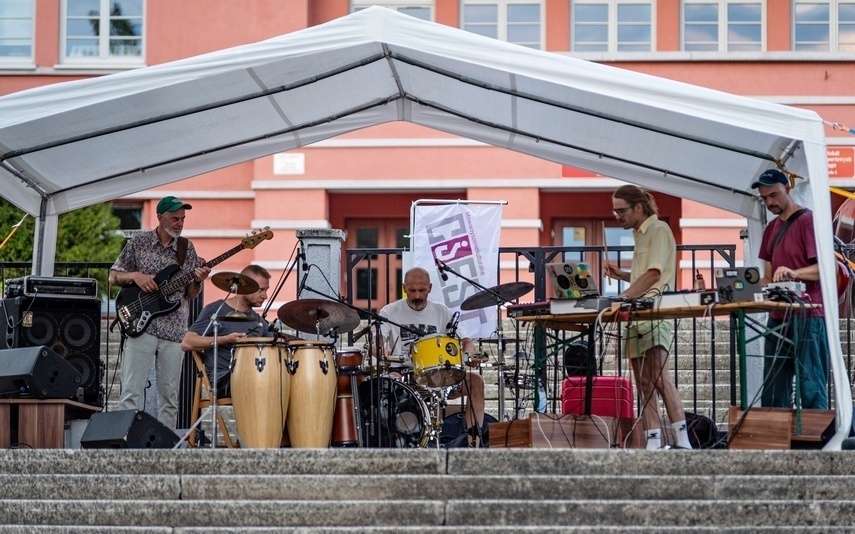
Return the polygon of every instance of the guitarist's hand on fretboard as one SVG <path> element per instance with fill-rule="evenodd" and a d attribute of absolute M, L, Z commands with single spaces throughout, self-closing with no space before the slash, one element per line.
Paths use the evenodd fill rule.
<path fill-rule="evenodd" d="M 194 269 L 194 281 L 198 284 L 204 281 L 209 275 L 211 271 L 210 267 L 201 266 L 203 267 L 198 267 Z"/>

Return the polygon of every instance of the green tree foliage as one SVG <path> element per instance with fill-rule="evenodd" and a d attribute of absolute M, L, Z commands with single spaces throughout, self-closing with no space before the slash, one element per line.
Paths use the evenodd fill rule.
<path fill-rule="evenodd" d="M 124 239 L 120 232 L 120 221 L 113 213 L 109 203 L 102 203 L 63 214 L 59 216 L 56 256 L 56 262 L 112 262 L 119 255 L 124 243 Z M 25 221 L 0 251 L 0 262 L 31 262 L 33 258 L 35 220 L 28 216 Z M 22 211 L 4 199 L 0 199 L 0 243 L 7 236 L 24 215 Z"/>

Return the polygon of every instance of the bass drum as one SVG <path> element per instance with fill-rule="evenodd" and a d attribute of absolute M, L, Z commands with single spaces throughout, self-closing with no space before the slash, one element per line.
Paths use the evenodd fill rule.
<path fill-rule="evenodd" d="M 429 435 L 430 419 L 427 407 L 417 392 L 402 382 L 384 376 L 364 381 L 358 387 L 359 405 L 362 427 L 360 447 L 399 448 L 421 448 L 427 445 Z M 371 421 L 376 421 L 373 430 Z M 376 413 L 372 414 L 372 403 Z"/>

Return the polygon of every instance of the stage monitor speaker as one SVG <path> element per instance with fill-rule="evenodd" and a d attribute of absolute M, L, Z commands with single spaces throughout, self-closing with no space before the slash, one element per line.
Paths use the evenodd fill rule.
<path fill-rule="evenodd" d="M 0 350 L 0 397 L 14 398 L 21 397 L 42 399 L 49 398 L 68 399 L 75 395 L 83 380 L 83 375 L 68 362 L 45 345 L 36 347 L 16 348 Z"/>
<path fill-rule="evenodd" d="M 172 431 L 147 412 L 139 410 L 123 410 L 111 412 L 101 412 L 93 414 L 86 429 L 81 438 L 81 448 L 146 449 L 161 449 L 174 447 L 179 442 L 179 437 Z"/>
<path fill-rule="evenodd" d="M 78 370 L 84 376 L 75 400 L 103 407 L 103 387 L 104 365 L 100 358 L 101 316 L 101 301 L 96 299 L 33 297 L 17 297 L 3 299 L 3 311 L 0 316 L 6 323 L 0 346 L 19 347 L 47 346 Z"/>

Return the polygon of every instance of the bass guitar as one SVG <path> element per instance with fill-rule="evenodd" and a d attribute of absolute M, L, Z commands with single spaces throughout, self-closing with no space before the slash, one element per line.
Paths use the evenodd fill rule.
<path fill-rule="evenodd" d="M 180 306 L 180 301 L 173 302 L 166 300 L 168 296 L 185 288 L 194 278 L 194 272 L 181 272 L 177 263 L 166 267 L 157 273 L 153 280 L 158 284 L 158 289 L 152 292 L 143 292 L 136 284 L 132 283 L 122 288 L 116 298 L 116 306 L 117 318 L 122 333 L 130 337 L 137 337 L 144 333 L 153 318 L 170 313 Z M 253 231 L 250 235 L 243 239 L 239 245 L 205 263 L 203 267 L 211 268 L 244 249 L 252 249 L 262 241 L 272 239 L 274 233 L 266 227 L 263 231 Z"/>

